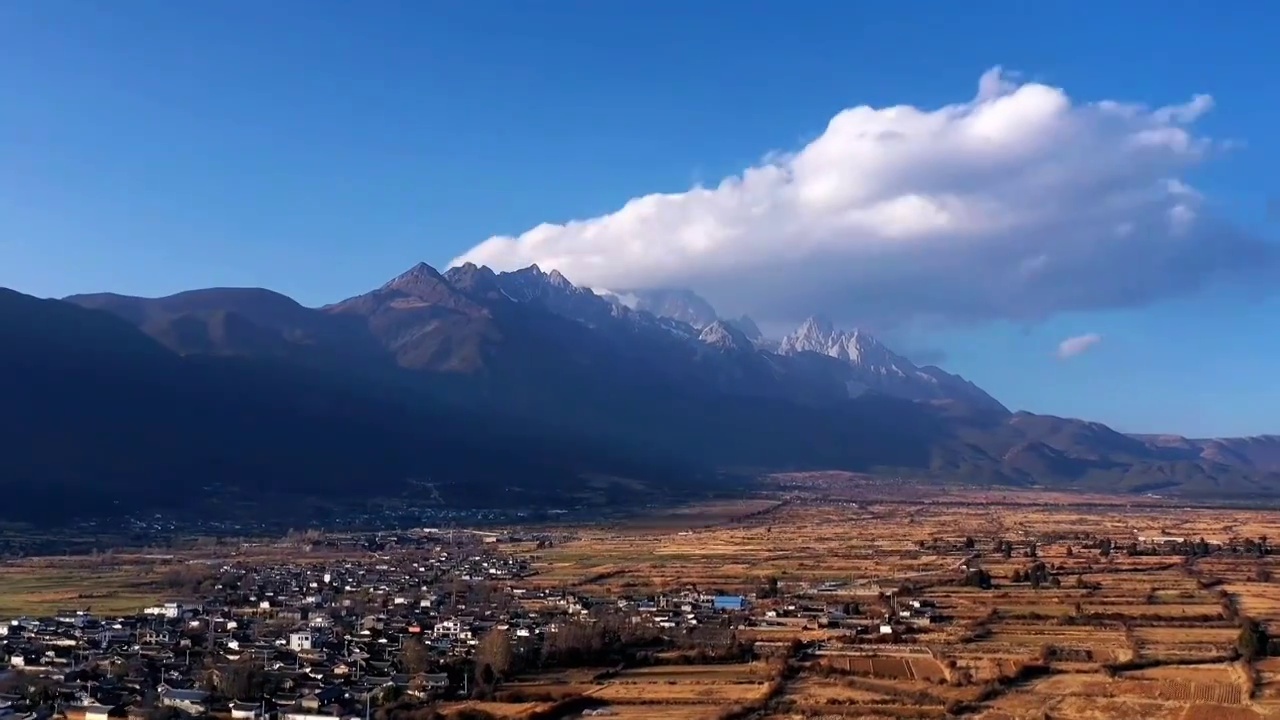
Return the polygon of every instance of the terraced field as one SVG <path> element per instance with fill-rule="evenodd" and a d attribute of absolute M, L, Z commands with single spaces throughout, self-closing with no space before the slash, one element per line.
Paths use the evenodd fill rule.
<path fill-rule="evenodd" d="M 1280 583 L 1258 581 L 1260 567 L 1280 575 L 1280 559 L 1216 549 L 1246 537 L 1280 537 L 1280 517 L 1272 513 L 1102 504 L 1081 508 L 1061 501 L 1037 505 L 1027 493 L 1010 505 L 935 503 L 796 501 L 748 519 L 680 530 L 611 529 L 541 554 L 542 583 L 562 583 L 594 575 L 593 591 L 636 594 L 695 586 L 752 595 L 772 577 L 786 596 L 806 603 L 854 603 L 871 632 L 824 626 L 813 620 L 779 620 L 768 629 L 747 622 L 735 629 L 741 639 L 781 643 L 799 639 L 817 650 L 793 661 L 792 673 L 761 718 L 935 718 L 966 716 L 991 720 L 1141 718 L 1153 720 L 1256 719 L 1280 716 L 1280 660 L 1238 661 L 1236 645 L 1242 616 L 1280 625 Z M 658 708 L 750 702 L 766 685 L 743 677 L 731 680 L 704 669 L 661 681 L 618 678 L 592 694 L 633 710 L 651 696 Z M 891 644 L 876 637 L 892 596 L 928 599 L 941 621 L 895 628 Z M 1147 538 L 1202 538 L 1216 548 L 1209 556 L 1188 559 Z M 984 589 L 963 582 L 970 569 L 989 575 L 992 587 Z M 756 599 L 754 609 L 781 608 L 783 601 Z M 1035 587 L 1026 578 L 1037 565 L 1046 579 Z M 1113 551 L 1099 551 L 1104 539 Z"/>

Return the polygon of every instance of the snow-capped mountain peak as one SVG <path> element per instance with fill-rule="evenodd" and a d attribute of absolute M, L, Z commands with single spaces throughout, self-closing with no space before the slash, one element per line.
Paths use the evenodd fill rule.
<path fill-rule="evenodd" d="M 740 330 L 728 322 L 721 320 L 716 320 L 702 329 L 699 338 L 699 342 L 723 351 L 742 352 L 755 352 L 755 347 L 751 340 Z"/>
<path fill-rule="evenodd" d="M 808 352 L 823 354 L 843 361 L 850 370 L 846 381 L 851 389 L 856 387 L 914 400 L 961 400 L 985 407 L 1004 409 L 996 400 L 968 381 L 934 367 L 920 368 L 906 358 L 894 352 L 870 334 L 857 329 L 845 331 L 835 329 L 828 319 L 816 316 L 806 319 L 796 331 L 783 339 L 778 350 L 779 354 L 792 355 Z"/>
<path fill-rule="evenodd" d="M 793 333 L 783 339 L 779 349 L 780 354 L 795 354 L 801 352 L 816 352 L 840 359 L 859 366 L 877 366 L 903 373 L 917 369 L 909 360 L 895 353 L 870 334 L 855 328 L 850 331 L 837 331 L 826 317 L 815 316 L 809 318 Z"/>
<path fill-rule="evenodd" d="M 832 323 L 826 316 L 820 315 L 814 315 L 806 319 L 799 329 L 799 333 L 828 337 L 833 335 L 835 331 Z"/>
<path fill-rule="evenodd" d="M 889 349 L 870 334 L 860 330 L 839 330 L 824 316 L 811 317 L 778 344 L 764 338 L 755 323 L 746 315 L 736 320 L 720 319 L 708 302 L 691 291 L 674 289 L 609 291 L 578 287 L 556 269 L 548 273 L 535 265 L 514 271 L 494 274 L 487 269 L 468 264 L 450 269 L 444 278 L 426 265 L 415 267 L 388 285 L 422 295 L 439 283 L 453 283 L 469 297 L 534 304 L 608 334 L 615 347 L 637 357 L 675 359 L 692 347 L 704 372 L 715 372 L 715 383 L 766 383 L 783 377 L 816 393 L 834 392 L 852 397 L 869 391 L 912 400 L 959 400 L 978 407 L 1005 410 L 1000 404 L 970 382 L 931 366 L 922 368 Z M 813 358 L 810 352 L 827 358 Z"/>
<path fill-rule="evenodd" d="M 571 288 L 576 291 L 581 289 L 571 283 L 563 274 L 554 269 L 547 275 L 547 281 L 554 286 L 567 290 Z"/>

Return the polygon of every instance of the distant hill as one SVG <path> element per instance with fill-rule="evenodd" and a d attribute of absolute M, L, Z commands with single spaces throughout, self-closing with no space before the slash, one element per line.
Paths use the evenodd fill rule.
<path fill-rule="evenodd" d="M 100 507 L 184 506 L 217 499 L 354 497 L 419 493 L 414 478 L 449 484 L 448 503 L 576 502 L 592 492 L 599 501 L 669 498 L 721 488 L 712 478 L 788 470 L 837 469 L 962 482 L 1228 498 L 1280 496 L 1280 463 L 1274 439 L 1193 440 L 1127 436 L 1095 422 L 1011 412 L 972 383 L 933 367 L 917 367 L 863 332 L 837 330 L 815 318 L 777 346 L 763 342 L 750 319 L 722 320 L 688 296 L 667 291 L 651 296 L 648 307 L 696 317 L 699 326 L 632 307 L 534 267 L 506 274 L 469 264 L 441 273 L 421 263 L 370 292 L 319 308 L 307 308 L 268 290 L 227 288 L 193 291 L 156 299 L 91 294 L 44 302 L 8 291 L 0 296 L 2 388 L 13 401 L 3 408 L 5 473 L 0 484 L 46 511 L 67 496 L 92 498 Z M 603 492 L 582 478 L 628 478 Z"/>
<path fill-rule="evenodd" d="M 1280 435 L 1266 435 L 1249 437 L 1192 439 L 1174 435 L 1135 435 L 1141 442 L 1169 450 L 1182 451 L 1184 457 L 1201 459 L 1206 461 L 1271 472 L 1280 472 Z"/>

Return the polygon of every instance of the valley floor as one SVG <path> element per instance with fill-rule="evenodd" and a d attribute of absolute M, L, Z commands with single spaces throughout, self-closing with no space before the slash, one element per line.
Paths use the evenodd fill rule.
<path fill-rule="evenodd" d="M 1244 629 L 1257 627 L 1280 636 L 1280 554 L 1272 554 L 1271 539 L 1280 539 L 1280 514 L 1275 511 L 1176 507 L 1154 500 L 1050 493 L 940 490 L 913 497 L 915 490 L 868 486 L 854 500 L 807 492 L 692 507 L 608 526 L 583 524 L 497 534 L 485 547 L 517 560 L 532 573 L 504 583 L 542 598 L 574 596 L 632 608 L 634 623 L 669 624 L 671 634 L 688 633 L 679 598 L 700 595 L 743 597 L 743 609 L 714 616 L 735 642 L 756 644 L 755 661 L 718 664 L 696 657 L 653 658 L 651 666 L 529 670 L 504 681 L 491 699 L 448 702 L 445 710 L 481 709 L 497 717 L 537 717 L 566 699 L 588 699 L 615 717 L 679 720 L 969 717 L 996 720 L 1143 718 L 1147 720 L 1258 720 L 1280 716 L 1280 670 L 1279 643 L 1244 644 Z M 190 568 L 235 563 L 254 567 L 343 561 L 344 554 L 302 537 L 280 542 L 197 548 L 164 555 L 142 553 L 16 560 L 0 565 L 0 616 L 53 613 L 58 608 L 91 606 L 96 612 L 123 612 L 162 600 L 198 596 Z"/>
<path fill-rule="evenodd" d="M 962 495 L 936 502 L 761 501 L 685 514 L 706 524 L 673 525 L 671 516 L 627 527 L 589 529 L 576 540 L 536 552 L 536 586 L 570 588 L 586 595 L 657 596 L 685 587 L 750 596 L 776 581 L 782 600 L 756 599 L 736 631 L 738 638 L 782 645 L 803 640 L 811 649 L 793 659 L 793 671 L 777 689 L 766 683 L 764 663 L 625 672 L 606 680 L 528 677 L 523 683 L 552 691 L 574 687 L 610 701 L 623 717 L 716 719 L 730 706 L 757 701 L 768 718 L 940 718 L 961 715 L 991 720 L 1141 718 L 1155 720 L 1280 718 L 1280 658 L 1239 658 L 1240 625 L 1250 619 L 1280 630 L 1280 557 L 1228 551 L 1261 538 L 1280 538 L 1280 515 L 1274 512 L 1176 508 L 1107 499 L 1077 497 L 1019 492 L 1012 504 L 967 503 Z M 1207 556 L 1172 555 L 1175 543 L 1202 541 L 1213 549 Z M 832 626 L 829 608 L 846 603 L 857 605 L 858 618 Z M 968 585 L 965 578 L 978 571 L 990 577 L 990 589 Z M 1022 578 L 1041 562 L 1046 582 L 1030 583 Z M 932 609 L 928 620 L 912 609 L 914 600 Z"/>

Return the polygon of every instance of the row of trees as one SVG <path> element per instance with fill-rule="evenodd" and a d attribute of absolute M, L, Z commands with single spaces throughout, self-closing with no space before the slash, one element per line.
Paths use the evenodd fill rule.
<path fill-rule="evenodd" d="M 1130 556 L 1147 555 L 1178 555 L 1192 557 L 1209 556 L 1215 549 L 1202 537 L 1195 540 L 1180 540 L 1176 542 L 1144 545 L 1132 541 L 1121 547 L 1112 539 L 1104 537 L 1087 540 L 1080 546 L 1090 549 L 1096 549 L 1101 557 L 1108 557 L 1120 550 Z M 1255 555 L 1260 557 L 1272 554 L 1273 549 L 1266 535 L 1255 538 L 1232 538 L 1222 547 L 1223 551 L 1235 554 Z M 1007 560 L 1015 555 L 1014 542 L 996 537 L 992 542 L 993 551 Z M 1033 540 L 1020 554 L 1031 559 L 1038 557 L 1038 544 Z M 966 536 L 961 543 L 964 550 L 975 551 L 979 543 L 973 536 Z M 938 541 L 931 542 L 918 542 L 920 549 L 937 548 Z M 1067 554 L 1072 555 L 1074 550 L 1068 545 Z"/>

